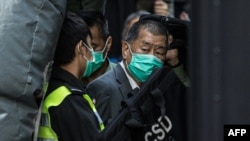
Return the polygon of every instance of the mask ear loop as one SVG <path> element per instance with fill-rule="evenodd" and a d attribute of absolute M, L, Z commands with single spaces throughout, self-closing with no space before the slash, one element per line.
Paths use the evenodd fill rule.
<path fill-rule="evenodd" d="M 89 47 L 86 43 L 83 42 L 83 44 L 89 51 L 93 51 L 93 48 Z"/>
<path fill-rule="evenodd" d="M 101 50 L 102 54 L 105 50 L 107 46 L 108 40 L 108 38 L 105 43 L 105 45 L 102 51 Z M 106 51 L 105 56 L 103 59 L 105 60 L 107 56 L 108 52 L 107 53 Z"/>
<path fill-rule="evenodd" d="M 93 62 L 91 61 L 95 61 L 94 53 L 92 52 L 94 52 L 92 47 L 91 49 L 87 44 L 83 42 L 83 45 L 90 51 L 92 56 L 92 60 L 89 60 L 84 54 L 84 58 L 87 60 Z"/>
<path fill-rule="evenodd" d="M 133 53 L 131 49 L 131 45 L 126 41 L 125 41 L 128 46 L 129 51 L 131 54 L 131 60 L 133 57 Z M 126 62 L 125 62 L 128 67 L 128 63 L 126 59 Z"/>
<path fill-rule="evenodd" d="M 130 44 L 126 41 L 126 43 L 128 46 L 130 52 L 133 57 L 133 52 L 132 52 Z"/>

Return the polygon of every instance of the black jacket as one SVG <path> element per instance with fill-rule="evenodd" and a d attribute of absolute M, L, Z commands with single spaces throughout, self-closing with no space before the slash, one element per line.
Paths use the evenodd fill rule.
<path fill-rule="evenodd" d="M 96 117 L 93 112 L 89 106 L 87 101 L 83 98 L 82 93 L 76 91 L 72 91 L 72 94 L 66 97 L 62 103 L 59 106 L 50 108 L 49 111 L 51 118 L 51 125 L 53 129 L 56 133 L 60 141 L 93 141 L 97 140 L 98 135 L 100 131 L 98 122 Z M 84 88 L 80 80 L 76 78 L 70 73 L 58 67 L 53 69 L 48 88 L 47 95 L 57 88 L 63 85 L 72 88 L 79 89 L 85 92 Z"/>

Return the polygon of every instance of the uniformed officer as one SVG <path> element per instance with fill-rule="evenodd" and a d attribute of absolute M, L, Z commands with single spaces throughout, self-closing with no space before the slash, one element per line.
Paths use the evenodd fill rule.
<path fill-rule="evenodd" d="M 39 140 L 46 141 L 56 141 L 60 140 L 67 141 L 92 141 L 97 140 L 98 134 L 105 128 L 96 110 L 91 98 L 87 95 L 81 82 L 82 74 L 88 75 L 92 71 L 90 71 L 93 64 L 93 49 L 90 45 L 91 41 L 91 34 L 85 22 L 74 13 L 68 12 L 66 14 L 57 45 L 54 58 L 54 64 L 48 87 L 46 96 L 43 103 L 41 119 L 39 130 Z"/>

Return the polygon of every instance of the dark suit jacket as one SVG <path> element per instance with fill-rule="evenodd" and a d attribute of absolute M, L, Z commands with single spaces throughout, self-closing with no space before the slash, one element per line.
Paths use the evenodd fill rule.
<path fill-rule="evenodd" d="M 89 84 L 87 87 L 87 92 L 92 98 L 96 100 L 96 107 L 105 124 L 118 113 L 121 108 L 121 102 L 128 97 L 128 93 L 132 90 L 131 86 L 125 73 L 120 64 L 119 64 L 114 68 L 108 72 L 91 82 Z"/>

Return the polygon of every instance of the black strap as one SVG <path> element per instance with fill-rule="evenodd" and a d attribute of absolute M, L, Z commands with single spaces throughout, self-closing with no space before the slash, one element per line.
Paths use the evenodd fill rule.
<path fill-rule="evenodd" d="M 159 86 L 152 91 L 150 93 L 151 97 L 152 95 L 153 101 L 149 96 L 147 99 L 143 105 L 142 104 L 141 111 L 142 109 L 143 113 L 148 112 L 147 109 L 151 109 L 154 105 L 154 104 L 161 109 L 160 110 L 162 116 L 165 115 L 166 111 L 165 106 L 165 101 L 164 94 L 175 81 L 177 78 L 174 72 L 173 71 L 169 71 L 169 72 L 164 78 L 159 85 Z"/>
<path fill-rule="evenodd" d="M 164 116 L 166 112 L 165 107 L 165 102 L 163 94 L 160 90 L 161 89 L 157 88 L 150 93 L 153 98 L 153 100 L 156 106 L 160 108 L 161 115 Z"/>
<path fill-rule="evenodd" d="M 167 92 L 166 91 L 170 88 L 169 87 L 175 83 L 177 83 L 175 82 L 179 79 L 178 78 L 174 72 L 174 71 L 171 70 L 167 75 L 168 76 L 165 76 L 163 80 L 161 82 L 158 88 L 163 94 Z"/>
<path fill-rule="evenodd" d="M 140 112 L 135 106 L 132 102 L 133 101 L 127 100 L 126 103 L 128 107 L 129 112 L 131 116 L 131 117 L 128 121 L 127 120 L 125 124 L 130 127 L 137 128 L 142 127 L 143 125 L 141 119 L 141 115 L 140 117 L 141 113 Z"/>
<path fill-rule="evenodd" d="M 127 121 L 126 122 L 125 124 L 129 127 L 133 127 L 133 128 L 137 127 L 135 128 L 142 127 L 143 125 L 141 119 L 141 114 L 137 107 L 133 104 L 135 103 L 130 99 L 129 98 L 123 101 L 122 102 L 122 107 L 124 107 L 124 106 L 128 108 L 131 118 Z M 135 96 L 137 94 L 138 94 L 139 89 L 137 88 L 133 90 L 129 93 L 130 96 L 128 97 Z"/>
<path fill-rule="evenodd" d="M 127 107 L 129 111 L 131 117 L 126 123 L 127 126 L 132 127 L 139 127 L 143 126 L 142 121 L 142 117 L 148 113 L 155 105 L 159 108 L 162 116 L 164 116 L 166 112 L 165 107 L 165 101 L 164 94 L 175 81 L 177 78 L 175 74 L 172 70 L 161 69 L 157 70 L 153 76 L 153 77 L 157 77 L 157 78 L 153 78 L 152 81 L 158 80 L 156 79 L 159 77 L 163 77 L 161 76 L 163 73 L 164 77 L 163 79 L 157 87 L 150 92 L 148 92 L 148 88 L 147 87 L 153 82 L 149 82 L 147 85 L 143 86 L 146 88 L 144 90 L 137 92 L 139 91 L 132 91 L 131 93 L 132 97 L 127 99 L 122 102 L 122 107 Z M 138 106 L 140 102 L 142 102 L 142 106 L 136 107 Z"/>

